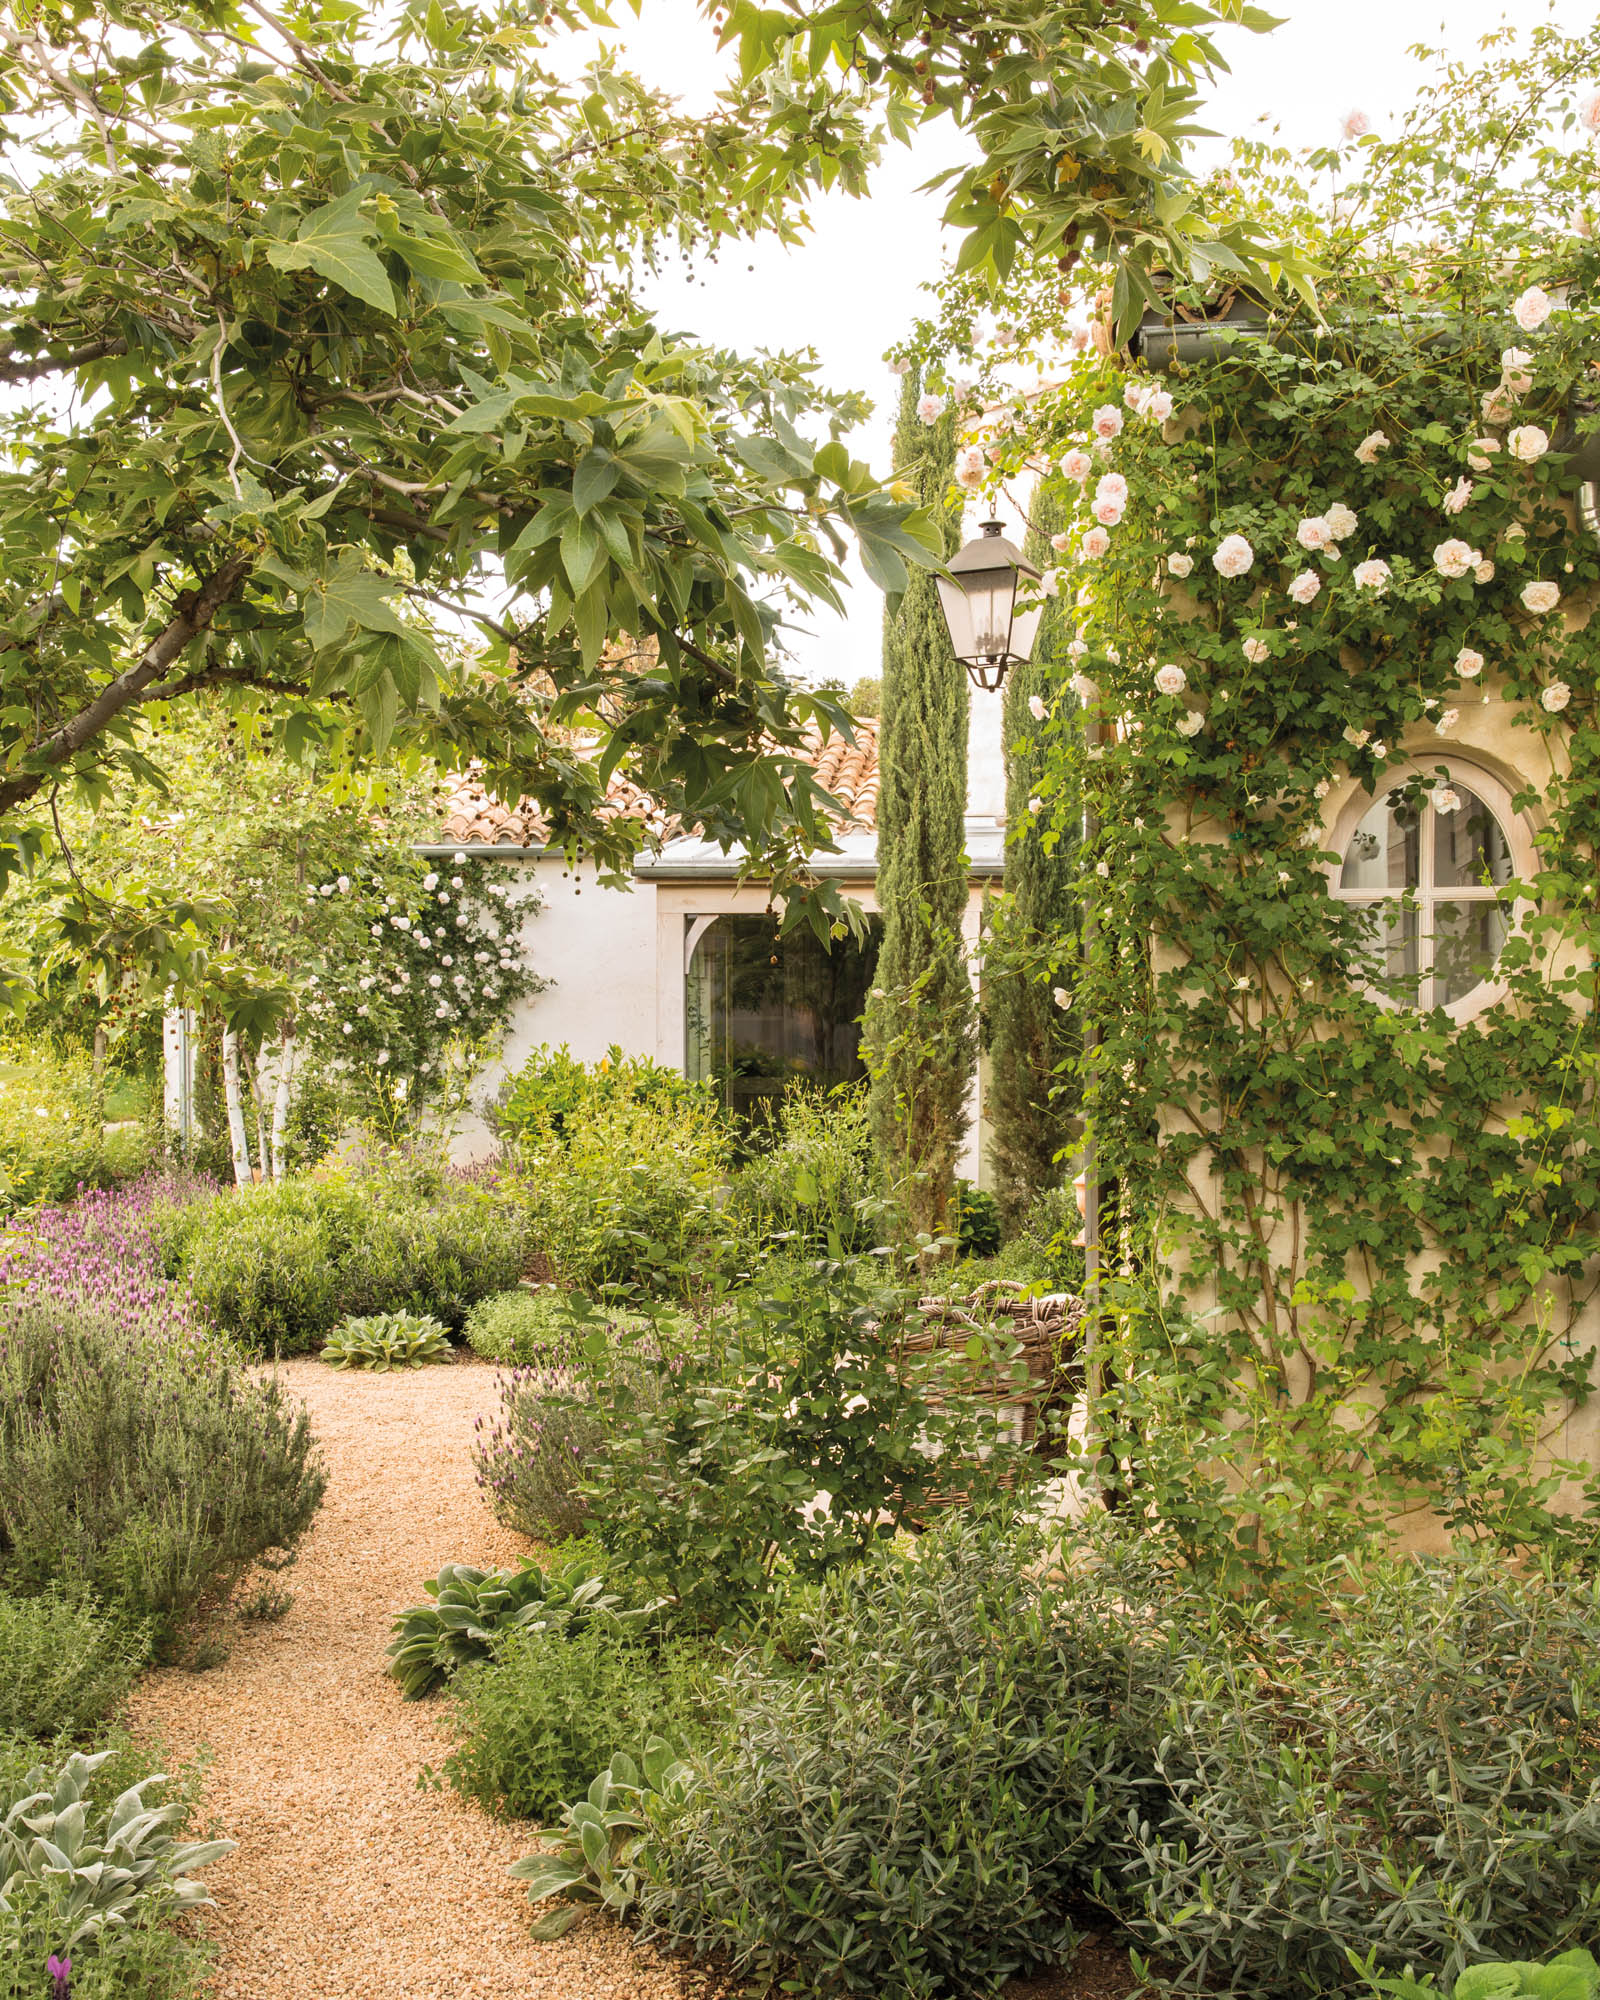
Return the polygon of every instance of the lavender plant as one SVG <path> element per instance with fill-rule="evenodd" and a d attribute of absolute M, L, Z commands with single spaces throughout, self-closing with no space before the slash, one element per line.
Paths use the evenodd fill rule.
<path fill-rule="evenodd" d="M 558 1540 L 582 1533 L 589 1513 L 581 1492 L 606 1433 L 590 1404 L 585 1380 L 569 1358 L 514 1368 L 500 1383 L 501 1415 L 486 1426 L 482 1417 L 475 1420 L 474 1460 L 478 1482 L 501 1522 L 538 1540 Z"/>

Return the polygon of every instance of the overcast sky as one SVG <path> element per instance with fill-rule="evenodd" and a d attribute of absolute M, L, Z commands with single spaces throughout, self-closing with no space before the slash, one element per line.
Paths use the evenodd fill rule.
<path fill-rule="evenodd" d="M 895 387 L 881 357 L 922 309 L 918 288 L 938 270 L 945 251 L 939 224 L 940 195 L 917 193 L 920 182 L 959 156 L 956 136 L 941 128 L 909 152 L 896 147 L 879 170 L 870 199 L 829 198 L 816 205 L 810 241 L 794 251 L 763 244 L 699 269 L 693 281 L 673 270 L 653 287 L 653 300 L 666 324 L 742 350 L 813 347 L 831 386 L 863 388 L 878 404 L 877 416 L 850 439 L 854 455 L 886 467 Z M 1419 42 L 1468 58 L 1482 35 L 1511 17 L 1523 24 L 1546 13 L 1536 0 L 1451 0 L 1447 13 L 1437 0 L 1277 0 L 1284 25 L 1266 37 L 1226 30 L 1223 46 L 1233 73 L 1222 79 L 1205 119 L 1225 140 L 1276 125 L 1283 143 L 1293 146 L 1330 144 L 1349 110 L 1360 109 L 1383 131 L 1410 100 L 1422 71 L 1407 51 Z M 709 105 L 721 70 L 713 36 L 690 0 L 644 0 L 642 20 L 628 23 L 623 43 L 640 74 L 697 109 Z M 806 678 L 853 680 L 878 670 L 882 597 L 857 572 L 845 620 L 821 619 L 793 645 Z M 1576 32 L 1594 19 L 1594 0 L 1549 0 L 1548 19 Z"/>

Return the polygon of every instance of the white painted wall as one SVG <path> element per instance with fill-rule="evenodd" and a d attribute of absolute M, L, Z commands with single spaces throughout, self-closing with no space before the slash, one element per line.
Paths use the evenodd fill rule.
<path fill-rule="evenodd" d="M 513 907 L 538 894 L 544 906 L 525 920 L 522 948 L 534 971 L 551 983 L 516 1008 L 501 1058 L 480 1078 L 473 1095 L 480 1103 L 493 1096 L 503 1076 L 518 1069 L 535 1047 L 567 1045 L 574 1057 L 592 1064 L 615 1043 L 627 1054 L 653 1056 L 657 1053 L 656 888 L 645 881 L 623 890 L 599 885 L 592 863 L 569 867 L 561 855 L 491 862 L 496 879 L 513 888 Z M 452 1149 L 459 1160 L 482 1157 L 494 1144 L 487 1121 L 475 1116 L 466 1121 Z"/>

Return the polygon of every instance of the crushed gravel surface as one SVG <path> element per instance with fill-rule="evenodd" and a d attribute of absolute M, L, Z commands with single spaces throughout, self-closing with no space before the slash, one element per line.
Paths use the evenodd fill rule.
<path fill-rule="evenodd" d="M 331 1474 L 323 1510 L 284 1581 L 295 1601 L 277 1623 L 232 1623 L 227 1660 L 204 1673 L 168 1670 L 147 1678 L 136 1695 L 134 1724 L 157 1730 L 176 1756 L 211 1751 L 204 1809 L 240 1850 L 206 1872 L 218 1905 L 207 1925 L 220 1950 L 211 1990 L 221 2000 L 505 2000 L 669 2000 L 715 1993 L 717 1986 L 637 1945 L 623 1927 L 587 1920 L 555 1944 L 528 1938 L 529 1904 L 505 1869 L 531 1846 L 525 1830 L 497 1822 L 449 1792 L 417 1789 L 421 1767 L 440 1764 L 448 1746 L 439 1699 L 404 1703 L 383 1669 L 391 1616 L 423 1597 L 422 1583 L 450 1559 L 489 1566 L 513 1561 L 529 1546 L 495 1522 L 475 1486 L 469 1447 L 474 1416 L 496 1408 L 495 1369 L 475 1360 L 388 1375 L 337 1372 L 312 1359 L 282 1364 L 285 1385 L 307 1404 Z"/>
<path fill-rule="evenodd" d="M 331 1475 L 324 1506 L 285 1582 L 294 1602 L 277 1622 L 232 1621 L 227 1659 L 203 1673 L 171 1669 L 146 1678 L 135 1697 L 133 1723 L 158 1732 L 174 1755 L 211 1754 L 203 1811 L 239 1851 L 206 1872 L 218 1905 L 206 1925 L 219 1950 L 210 1990 L 215 2000 L 578 2000 L 720 2000 L 726 1984 L 636 1944 L 627 1930 L 603 1918 L 587 1919 L 554 1944 L 530 1939 L 527 1899 L 505 1870 L 531 1846 L 525 1829 L 496 1822 L 447 1790 L 418 1789 L 419 1772 L 440 1765 L 449 1745 L 439 1698 L 406 1704 L 384 1671 L 390 1620 L 448 1560 L 491 1566 L 512 1562 L 531 1546 L 495 1522 L 475 1485 L 470 1453 L 473 1418 L 496 1407 L 496 1370 L 475 1360 L 382 1376 L 342 1373 L 308 1358 L 283 1363 L 279 1376 L 307 1405 Z M 1090 1939 L 1070 1973 L 1011 1985 L 1007 2000 L 1119 2000 L 1135 1988 L 1125 1952 Z"/>

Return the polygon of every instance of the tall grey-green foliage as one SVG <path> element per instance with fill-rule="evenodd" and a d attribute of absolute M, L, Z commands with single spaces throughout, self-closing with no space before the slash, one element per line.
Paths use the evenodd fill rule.
<path fill-rule="evenodd" d="M 1057 598 L 1046 606 L 1031 659 L 1009 675 L 1005 715 L 1008 839 L 1004 893 L 991 905 L 984 985 L 984 1029 L 989 1056 L 988 1107 L 992 1128 L 991 1154 L 1004 1216 L 1015 1223 L 1033 1196 L 1060 1178 L 1057 1156 L 1072 1142 L 1080 1094 L 1070 1066 L 1079 1041 L 1074 1016 L 1053 1001 L 1056 987 L 1073 988 L 1079 914 L 1071 889 L 1077 841 L 1076 801 L 1048 822 L 1034 823 L 1026 810 L 1043 770 L 1043 734 L 1048 724 L 1031 713 L 1030 700 L 1070 709 L 1068 649 L 1074 630 L 1070 608 Z M 1025 554 L 1043 570 L 1053 562 L 1050 539 L 1065 523 L 1060 493 L 1047 485 L 1039 489 Z"/>
<path fill-rule="evenodd" d="M 884 925 L 875 991 L 866 1014 L 864 1052 L 871 1073 L 874 1134 L 888 1177 L 901 1191 L 913 1229 L 938 1234 L 945 1228 L 953 1187 L 955 1157 L 966 1125 L 965 1103 L 976 1044 L 975 1010 L 960 931 L 969 878 L 964 843 L 968 698 L 965 670 L 952 651 L 934 580 L 919 570 L 884 623 L 877 892 Z M 952 411 L 925 425 L 917 416 L 920 374 L 912 369 L 903 381 L 894 452 L 896 474 L 914 486 L 921 504 L 941 511 L 947 554 L 958 545 L 961 520 L 952 485 L 956 427 Z"/>

